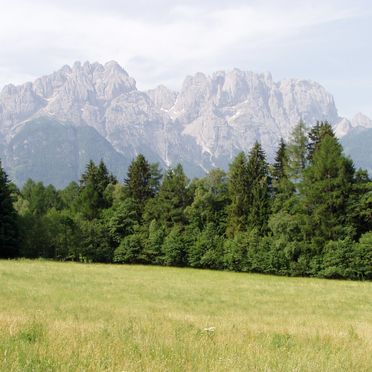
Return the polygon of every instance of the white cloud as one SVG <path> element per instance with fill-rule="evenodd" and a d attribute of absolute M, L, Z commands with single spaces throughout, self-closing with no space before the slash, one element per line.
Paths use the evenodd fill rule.
<path fill-rule="evenodd" d="M 147 2 L 148 7 L 144 7 L 145 0 L 138 0 L 138 7 L 126 1 L 99 2 L 94 0 L 85 2 L 36 0 L 32 1 L 14 1 L 3 4 L 0 16 L 0 78 L 0 85 L 10 82 L 20 83 L 24 81 L 52 71 L 75 60 L 105 61 L 114 59 L 121 63 L 138 81 L 141 88 L 146 88 L 161 82 L 177 87 L 186 74 L 201 71 L 210 72 L 216 68 L 239 67 L 240 61 L 246 61 L 248 57 L 278 45 L 293 42 L 294 37 L 307 28 L 356 16 L 358 12 L 354 8 L 346 6 L 341 7 L 339 1 L 306 2 L 298 1 L 229 1 L 214 2 L 180 1 L 171 2 L 167 0 Z"/>

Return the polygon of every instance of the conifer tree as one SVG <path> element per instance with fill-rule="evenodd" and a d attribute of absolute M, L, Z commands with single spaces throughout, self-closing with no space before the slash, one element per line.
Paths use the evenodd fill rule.
<path fill-rule="evenodd" d="M 272 178 L 274 190 L 277 190 L 279 186 L 280 181 L 284 178 L 287 177 L 288 167 L 288 161 L 287 146 L 284 141 L 281 137 L 278 149 L 276 153 L 276 154 L 273 166 L 272 174 Z"/>
<path fill-rule="evenodd" d="M 260 144 L 256 142 L 249 154 L 247 165 L 247 171 L 249 187 L 248 192 L 248 225 L 250 229 L 256 228 L 260 235 L 265 233 L 267 229 L 267 225 L 270 212 L 270 194 L 269 189 L 270 181 L 268 167 L 265 154 Z"/>
<path fill-rule="evenodd" d="M 148 199 L 154 195 L 153 191 L 153 187 L 151 183 L 151 169 L 150 165 L 143 155 L 139 154 L 132 162 L 129 167 L 127 177 L 125 180 L 127 195 L 132 198 L 137 204 L 139 213 L 142 213 L 145 204 Z"/>
<path fill-rule="evenodd" d="M 98 217 L 101 210 L 110 206 L 109 202 L 105 196 L 105 191 L 108 185 L 112 183 L 116 183 L 116 179 L 108 171 L 102 160 L 98 166 L 92 161 L 90 161 L 87 166 L 85 172 L 82 174 L 80 182 L 80 191 L 79 202 L 80 209 L 85 217 L 91 220 Z"/>
<path fill-rule="evenodd" d="M 347 208 L 351 191 L 354 170 L 350 160 L 344 157 L 342 153 L 342 148 L 337 139 L 333 136 L 326 134 L 321 140 L 314 152 L 311 165 L 307 168 L 304 174 L 304 180 L 301 185 L 300 189 L 303 196 L 303 208 L 308 217 L 308 225 L 307 223 L 308 235 L 317 247 L 322 247 L 326 241 L 342 239 L 347 235 L 347 227 L 350 222 L 347 215 Z"/>
<path fill-rule="evenodd" d="M 314 153 L 318 147 L 322 139 L 327 135 L 333 137 L 335 136 L 331 125 L 326 121 L 322 122 L 317 121 L 315 126 L 312 127 L 308 134 L 309 142 L 308 140 L 307 149 L 308 151 L 307 158 L 310 162 L 311 161 Z"/>
<path fill-rule="evenodd" d="M 275 161 L 272 167 L 272 186 L 273 196 L 272 211 L 275 213 L 282 209 L 285 203 L 293 194 L 295 190 L 294 186 L 289 179 L 289 166 L 288 151 L 287 146 L 283 140 L 281 139 L 277 152 L 276 151 Z"/>
<path fill-rule="evenodd" d="M 228 209 L 228 221 L 227 232 L 228 236 L 233 237 L 237 232 L 246 230 L 247 226 L 247 220 L 249 208 L 249 178 L 247 168 L 247 159 L 244 152 L 240 152 L 234 159 L 229 168 L 228 177 L 228 189 L 231 200 L 231 203 Z"/>
<path fill-rule="evenodd" d="M 12 258 L 18 255 L 19 248 L 17 219 L 17 215 L 15 210 L 13 206 L 13 198 L 11 192 L 11 188 L 9 180 L 7 175 L 3 169 L 0 160 L 0 258 Z"/>
<path fill-rule="evenodd" d="M 185 208 L 191 203 L 191 196 L 188 187 L 189 181 L 186 176 L 181 165 L 179 164 L 174 168 L 170 168 L 165 174 L 162 185 L 160 187 L 158 195 L 154 200 L 154 203 L 149 206 L 146 212 L 148 221 L 149 220 L 155 219 L 159 221 L 165 226 L 169 228 L 177 224 L 182 225 L 186 224 L 186 218 L 184 212 Z"/>
<path fill-rule="evenodd" d="M 352 219 L 354 223 L 356 230 L 356 240 L 363 234 L 372 231 L 372 181 L 369 177 L 368 172 L 365 170 L 360 169 L 356 171 L 353 184 L 353 189 L 349 207 L 348 214 Z"/>
<path fill-rule="evenodd" d="M 307 148 L 308 144 L 307 129 L 305 123 L 301 120 L 293 129 L 288 147 L 288 170 L 290 180 L 296 185 L 303 180 L 303 173 L 308 163 Z"/>

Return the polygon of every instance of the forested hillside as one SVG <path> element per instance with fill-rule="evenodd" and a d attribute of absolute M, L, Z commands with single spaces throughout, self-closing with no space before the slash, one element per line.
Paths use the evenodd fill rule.
<path fill-rule="evenodd" d="M 372 183 L 366 171 L 355 169 L 351 160 L 344 156 L 342 148 L 328 122 L 319 122 L 309 131 L 301 121 L 294 129 L 288 143 L 281 141 L 273 164 L 268 164 L 265 152 L 257 142 L 248 153 L 241 152 L 233 160 L 227 173 L 219 169 L 213 169 L 204 178 L 188 180 L 181 165 L 161 171 L 158 164 L 150 164 L 143 155 L 139 155 L 132 161 L 125 180 L 117 180 L 102 161 L 98 164 L 89 161 L 79 183 L 73 182 L 61 190 L 28 180 L 20 191 L 11 183 L 2 168 L 0 175 L 0 257 L 22 257 L 95 262 L 135 263 L 194 267 L 285 275 L 314 276 L 335 278 L 372 279 Z"/>

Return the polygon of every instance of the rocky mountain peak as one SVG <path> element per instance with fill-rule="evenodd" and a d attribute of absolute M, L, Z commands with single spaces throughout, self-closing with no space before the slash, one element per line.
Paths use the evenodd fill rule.
<path fill-rule="evenodd" d="M 365 115 L 361 113 L 357 113 L 352 119 L 351 122 L 353 127 L 359 127 L 368 128 L 372 128 L 372 120 L 368 117 Z"/>
<path fill-rule="evenodd" d="M 151 161 L 158 161 L 163 167 L 182 162 L 190 176 L 199 175 L 214 166 L 226 168 L 235 154 L 240 151 L 248 151 L 255 141 L 260 141 L 271 160 L 280 137 L 287 139 L 295 125 L 302 119 L 310 126 L 319 120 L 327 120 L 335 125 L 336 132 L 340 137 L 346 134 L 355 126 L 372 127 L 372 122 L 362 114 L 358 114 L 351 122 L 346 119 L 339 118 L 333 98 L 320 84 L 311 81 L 294 79 L 274 81 L 270 73 L 257 73 L 235 69 L 228 71 L 218 71 L 209 75 L 200 72 L 186 77 L 179 94 L 162 85 L 145 92 L 137 90 L 135 81 L 115 60 L 103 64 L 77 61 L 71 66 L 65 66 L 53 73 L 19 86 L 9 85 L 3 88 L 0 94 L 0 158 L 5 158 L 5 162 L 19 169 L 17 152 L 32 158 L 37 146 L 57 139 L 51 135 L 53 127 L 64 133 L 63 142 L 59 139 L 58 151 L 62 153 L 65 148 L 71 148 L 72 144 L 63 144 L 71 137 L 70 129 L 75 133 L 90 133 L 84 144 L 85 157 L 94 155 L 90 149 L 94 149 L 95 144 L 89 142 L 101 138 L 105 149 L 111 147 L 110 153 L 116 152 L 128 162 L 141 151 Z M 49 138 L 46 132 L 49 122 L 53 122 Z M 80 140 L 75 136 L 74 147 Z M 34 152 L 32 145 L 34 138 L 36 147 Z"/>
<path fill-rule="evenodd" d="M 164 85 L 160 85 L 153 89 L 149 90 L 147 93 L 153 102 L 156 108 L 162 111 L 164 111 L 168 112 L 174 105 L 176 101 L 177 97 L 177 93 L 169 89 L 165 86 Z"/>

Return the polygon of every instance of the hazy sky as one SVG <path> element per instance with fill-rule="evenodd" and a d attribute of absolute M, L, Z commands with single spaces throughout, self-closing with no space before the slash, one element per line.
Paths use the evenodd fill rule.
<path fill-rule="evenodd" d="M 199 71 L 210 73 L 216 70 L 237 68 L 259 72 L 271 71 L 275 80 L 291 77 L 315 80 L 325 86 L 334 96 L 341 115 L 351 116 L 360 111 L 372 116 L 372 0 L 331 0 L 309 1 L 269 0 L 265 1 L 219 0 L 154 0 L 150 1 L 138 0 L 0 0 L 0 87 L 8 83 L 22 83 L 58 69 L 65 64 L 72 64 L 75 60 L 104 62 L 115 59 L 135 78 L 140 89 L 149 88 L 162 83 L 179 90 L 185 76 Z"/>

